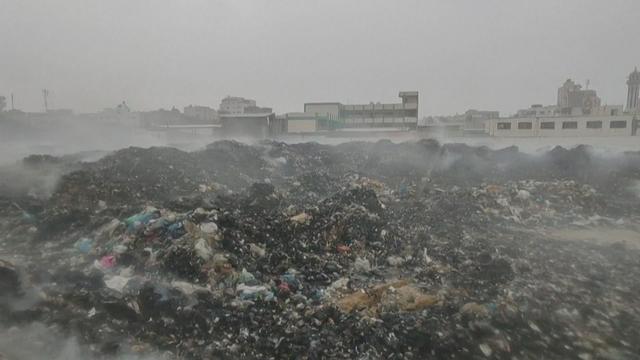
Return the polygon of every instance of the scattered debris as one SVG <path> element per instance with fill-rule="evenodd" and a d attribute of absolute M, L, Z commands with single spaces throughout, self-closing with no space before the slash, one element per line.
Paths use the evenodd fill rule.
<path fill-rule="evenodd" d="M 124 149 L 95 162 L 72 164 L 48 160 L 47 167 L 65 166 L 64 175 L 49 198 L 0 194 L 0 259 L 0 283 L 0 322 L 9 326 L 40 322 L 88 346 L 95 359 L 162 350 L 164 358 L 385 358 L 408 359 L 441 358 L 637 358 L 640 321 L 638 247 L 614 241 L 598 242 L 560 239 L 560 230 L 608 227 L 624 230 L 626 243 L 640 236 L 640 207 L 630 190 L 640 178 L 640 154 L 627 153 L 601 160 L 585 148 L 557 149 L 533 157 L 513 149 L 492 150 L 426 140 L 413 143 L 346 143 L 334 146 L 311 143 L 295 144 L 265 142 L 251 146 L 229 141 L 217 142 L 200 151 L 189 153 L 170 148 Z"/>

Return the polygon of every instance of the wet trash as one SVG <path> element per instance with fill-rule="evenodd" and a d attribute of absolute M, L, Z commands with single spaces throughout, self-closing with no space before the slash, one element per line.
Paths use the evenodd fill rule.
<path fill-rule="evenodd" d="M 196 253 L 201 259 L 205 260 L 205 261 L 210 259 L 212 255 L 212 250 L 207 241 L 201 238 L 196 241 L 194 248 Z"/>
<path fill-rule="evenodd" d="M 124 288 L 127 284 L 129 282 L 130 278 L 122 276 L 117 275 L 103 281 L 107 287 L 120 293 L 122 293 Z"/>
<path fill-rule="evenodd" d="M 101 258 L 99 263 L 102 268 L 105 269 L 109 269 L 113 268 L 116 264 L 116 257 L 113 255 L 106 255 Z"/>
<path fill-rule="evenodd" d="M 419 311 L 437 305 L 439 301 L 437 296 L 424 293 L 407 282 L 408 281 L 401 280 L 375 286 L 368 289 L 362 289 L 347 295 L 337 300 L 337 306 L 344 312 L 364 311 L 371 314 L 377 314 L 383 311 Z"/>
<path fill-rule="evenodd" d="M 11 296 L 19 294 L 20 290 L 20 279 L 17 271 L 14 266 L 10 263 L 6 261 L 0 259 L 0 296 Z"/>
<path fill-rule="evenodd" d="M 168 148 L 125 148 L 94 162 L 76 164 L 66 171 L 49 198 L 15 197 L 0 200 L 0 249 L 12 262 L 0 261 L 0 322 L 12 328 L 38 321 L 73 335 L 98 358 L 123 357 L 127 351 L 158 358 L 153 349 L 162 349 L 163 359 L 250 358 L 392 358 L 396 359 L 515 358 L 637 358 L 640 314 L 637 306 L 640 206 L 630 190 L 640 179 L 640 153 L 628 153 L 602 160 L 584 148 L 558 149 L 531 157 L 512 148 L 500 150 L 423 140 L 398 144 L 386 141 L 325 145 L 314 143 L 288 144 L 270 141 L 249 145 L 223 140 L 191 153 Z M 27 222 L 22 211 L 33 215 Z"/>
<path fill-rule="evenodd" d="M 82 238 L 75 243 L 74 246 L 77 250 L 85 254 L 89 253 L 92 249 L 93 245 L 93 240 L 92 240 L 88 238 Z"/>
<path fill-rule="evenodd" d="M 238 292 L 240 300 L 260 300 L 269 301 L 274 299 L 274 295 L 267 287 L 260 285 L 250 286 L 243 283 L 237 286 L 236 291 Z"/>
<path fill-rule="evenodd" d="M 366 259 L 365 258 L 357 257 L 356 259 L 353 267 L 356 272 L 363 272 L 365 273 L 371 271 L 371 266 L 370 262 Z"/>

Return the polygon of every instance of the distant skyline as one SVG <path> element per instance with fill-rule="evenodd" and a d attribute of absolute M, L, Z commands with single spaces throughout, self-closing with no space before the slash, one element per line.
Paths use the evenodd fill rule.
<path fill-rule="evenodd" d="M 193 0 L 186 2 L 163 0 L 62 0 L 11 0 L 3 3 L 0 15 L 0 96 L 6 96 L 10 108 L 10 93 L 15 93 L 16 107 L 26 111 L 42 111 L 42 88 L 48 89 L 54 108 L 71 108 L 78 112 L 94 112 L 126 101 L 134 111 L 200 105 L 217 108 L 221 99 L 228 95 L 248 97 L 279 112 L 303 111 L 304 102 L 335 101 L 346 103 L 396 102 L 399 90 L 419 90 L 421 116 L 461 113 L 469 109 L 496 110 L 506 115 L 535 103 L 556 104 L 556 90 L 568 77 L 583 85 L 588 78 L 605 105 L 625 104 L 627 75 L 640 63 L 639 23 L 640 1 L 634 0 L 482 0 L 406 0 L 390 1 L 368 0 Z"/>

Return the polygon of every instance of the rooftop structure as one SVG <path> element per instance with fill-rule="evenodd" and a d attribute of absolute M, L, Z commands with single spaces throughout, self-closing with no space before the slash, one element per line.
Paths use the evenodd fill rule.
<path fill-rule="evenodd" d="M 582 114 L 587 115 L 591 113 L 593 109 L 599 107 L 601 104 L 601 100 L 597 95 L 596 91 L 587 89 L 583 90 L 581 85 L 574 83 L 572 79 L 567 79 L 563 85 L 558 89 L 557 106 L 561 109 L 561 112 L 565 114 L 570 113 L 575 113 L 575 111 L 569 111 L 565 109 L 571 109 L 580 108 Z"/>
<path fill-rule="evenodd" d="M 304 112 L 330 121 L 335 121 L 337 125 L 343 128 L 396 128 L 400 127 L 407 128 L 415 128 L 418 120 L 419 102 L 419 95 L 417 91 L 401 91 L 398 96 L 402 99 L 402 103 L 379 103 L 359 104 L 353 105 L 336 102 L 325 102 L 305 103 L 304 108 Z"/>
<path fill-rule="evenodd" d="M 274 112 L 265 112 L 261 113 L 227 114 L 220 114 L 220 120 L 224 136 L 258 138 L 266 138 L 278 136 L 286 132 L 286 122 L 279 118 L 276 118 Z"/>
<path fill-rule="evenodd" d="M 250 107 L 256 107 L 256 101 L 251 99 L 246 99 L 241 97 L 237 97 L 227 96 L 221 102 L 219 112 L 222 114 L 241 114 L 245 112 L 245 108 Z"/>
<path fill-rule="evenodd" d="M 635 113 L 640 112 L 640 73 L 636 67 L 633 72 L 629 75 L 627 83 L 628 87 L 628 91 L 626 107 L 626 111 L 631 113 Z"/>
<path fill-rule="evenodd" d="M 637 127 L 637 121 L 630 115 L 607 115 L 603 116 L 569 116 L 547 117 L 505 118 L 491 120 L 488 129 L 489 135 L 499 137 L 592 137 L 615 136 L 629 136 L 636 135 Z"/>
<path fill-rule="evenodd" d="M 198 106 L 190 105 L 184 108 L 184 116 L 192 119 L 199 123 L 208 123 L 212 124 L 218 122 L 218 114 L 216 110 L 212 108 L 205 106 Z"/>

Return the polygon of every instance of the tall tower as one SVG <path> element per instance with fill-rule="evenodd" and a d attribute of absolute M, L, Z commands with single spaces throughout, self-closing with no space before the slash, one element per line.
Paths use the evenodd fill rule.
<path fill-rule="evenodd" d="M 627 83 L 628 87 L 627 106 L 626 105 L 627 112 L 631 113 L 640 111 L 640 73 L 636 67 L 632 73 L 629 76 Z"/>

